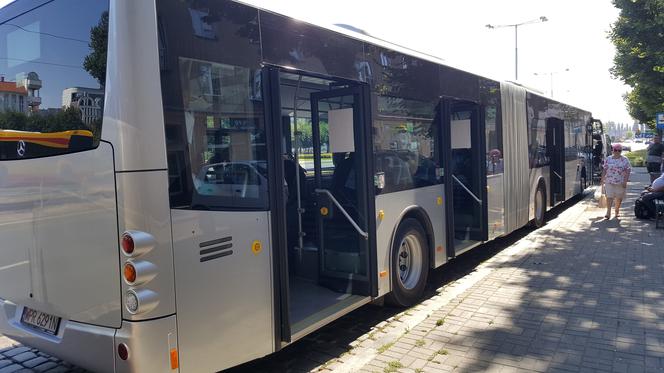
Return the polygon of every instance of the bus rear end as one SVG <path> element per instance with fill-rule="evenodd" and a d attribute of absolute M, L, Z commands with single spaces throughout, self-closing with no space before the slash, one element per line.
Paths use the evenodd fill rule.
<path fill-rule="evenodd" d="M 133 136 L 118 135 L 118 128 L 149 127 L 144 119 L 127 117 L 133 115 L 155 116 L 148 109 L 132 110 L 127 98 L 141 90 L 128 86 L 139 80 L 131 76 L 132 71 L 142 72 L 139 65 L 129 62 L 130 58 L 157 58 L 156 35 L 129 29 L 124 23 L 145 24 L 147 30 L 156 30 L 155 19 L 114 21 L 114 13 L 123 12 L 139 18 L 130 7 L 149 9 L 154 18 L 154 5 L 110 0 L 18 0 L 0 9 L 0 119 L 0 334 L 41 350 L 93 371 L 178 371 L 172 265 L 166 167 L 141 164 L 150 160 L 126 149 Z M 138 44 L 155 46 L 153 53 L 138 55 L 118 41 L 133 39 Z M 120 240 L 123 236 L 132 240 L 132 252 L 123 253 Z M 136 161 L 130 164 L 117 154 L 132 156 Z M 161 188 L 150 188 L 156 178 Z M 153 209 L 160 201 L 165 209 Z M 157 67 L 153 81 L 159 82 Z M 154 122 L 164 128 L 160 117 Z M 153 105 L 160 115 L 162 106 Z M 165 157 L 165 151 L 152 152 Z M 122 77 L 118 71 L 130 72 Z"/>

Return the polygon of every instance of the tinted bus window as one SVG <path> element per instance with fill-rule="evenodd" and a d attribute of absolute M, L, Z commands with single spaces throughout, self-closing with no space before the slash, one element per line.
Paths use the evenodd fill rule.
<path fill-rule="evenodd" d="M 89 0 L 85 1 L 61 0 L 49 1 L 19 0 L 0 10 L 0 160 L 32 158 L 90 149 L 98 142 L 103 114 L 104 88 L 108 26 L 108 0 Z"/>
<path fill-rule="evenodd" d="M 374 159 L 376 170 L 385 173 L 386 186 L 381 192 L 386 193 L 437 184 L 435 153 L 435 128 L 431 121 L 421 120 L 395 119 L 380 119 L 374 122 Z"/>
<path fill-rule="evenodd" d="M 158 1 L 159 32 L 162 48 L 162 90 L 168 158 L 170 203 L 172 208 L 204 210 L 246 210 L 267 209 L 268 197 L 267 147 L 263 111 L 261 73 L 259 63 L 260 53 L 256 10 L 245 6 L 224 1 L 197 3 L 199 2 Z"/>

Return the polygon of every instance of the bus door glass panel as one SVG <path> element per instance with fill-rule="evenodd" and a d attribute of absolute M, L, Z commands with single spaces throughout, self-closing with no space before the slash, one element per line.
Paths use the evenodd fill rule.
<path fill-rule="evenodd" d="M 550 203 L 552 206 L 564 200 L 565 182 L 565 171 L 564 173 L 565 157 L 564 130 L 564 121 L 554 118 L 549 118 L 546 122 L 546 141 L 548 157 L 550 160 L 550 178 L 549 182 L 550 188 Z"/>
<path fill-rule="evenodd" d="M 454 238 L 454 247 L 456 252 L 482 240 L 482 216 L 483 206 L 481 185 L 482 169 L 481 165 L 478 110 L 476 105 L 453 105 L 451 110 L 450 127 L 451 156 L 450 160 L 452 191 Z"/>
<path fill-rule="evenodd" d="M 347 88 L 311 94 L 314 154 L 315 189 L 319 238 L 321 284 L 337 291 L 366 295 L 368 291 L 368 261 L 366 180 L 365 157 L 363 143 L 363 132 L 359 101 L 359 89 Z"/>

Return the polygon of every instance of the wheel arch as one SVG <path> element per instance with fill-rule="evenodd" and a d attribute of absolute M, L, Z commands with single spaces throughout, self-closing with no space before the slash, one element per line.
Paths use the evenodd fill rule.
<path fill-rule="evenodd" d="M 547 211 L 550 204 L 548 199 L 549 193 L 548 187 L 549 189 L 549 187 L 545 180 L 544 176 L 539 176 L 535 184 L 535 187 L 533 193 L 533 202 L 534 204 L 534 200 L 535 194 L 538 188 L 542 187 L 544 194 L 544 202 L 545 200 L 544 212 L 546 212 Z"/>
<path fill-rule="evenodd" d="M 402 222 L 408 218 L 412 218 L 418 221 L 424 230 L 425 232 L 428 246 L 429 268 L 434 268 L 432 267 L 435 263 L 435 238 L 432 223 L 426 211 L 421 206 L 415 205 L 411 205 L 404 209 L 397 220 L 397 224 L 393 228 L 389 246 L 390 254 L 394 246 L 394 241 L 396 237 L 397 231 Z M 392 266 L 391 256 L 390 256 L 390 266 Z"/>
<path fill-rule="evenodd" d="M 549 187 L 544 177 L 540 175 L 533 184 L 534 186 L 532 190 L 530 195 L 530 199 L 529 203 L 531 207 L 530 210 L 532 213 L 532 218 L 529 222 L 529 225 L 537 226 L 537 219 L 536 202 L 537 190 L 541 188 L 543 192 L 543 214 L 544 216 L 551 206 L 548 198 L 549 194 L 548 187 Z"/>

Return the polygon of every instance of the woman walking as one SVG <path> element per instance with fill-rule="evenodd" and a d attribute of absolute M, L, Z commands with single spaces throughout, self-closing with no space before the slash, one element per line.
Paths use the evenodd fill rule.
<path fill-rule="evenodd" d="M 607 209 L 605 217 L 608 220 L 611 216 L 611 209 L 614 198 L 615 200 L 615 216 L 617 219 L 620 215 L 619 209 L 625 196 L 627 183 L 629 179 L 631 171 L 631 165 L 628 159 L 621 154 L 623 147 L 619 144 L 612 145 L 612 155 L 606 158 L 603 166 L 602 183 L 604 186 L 607 198 Z"/>

